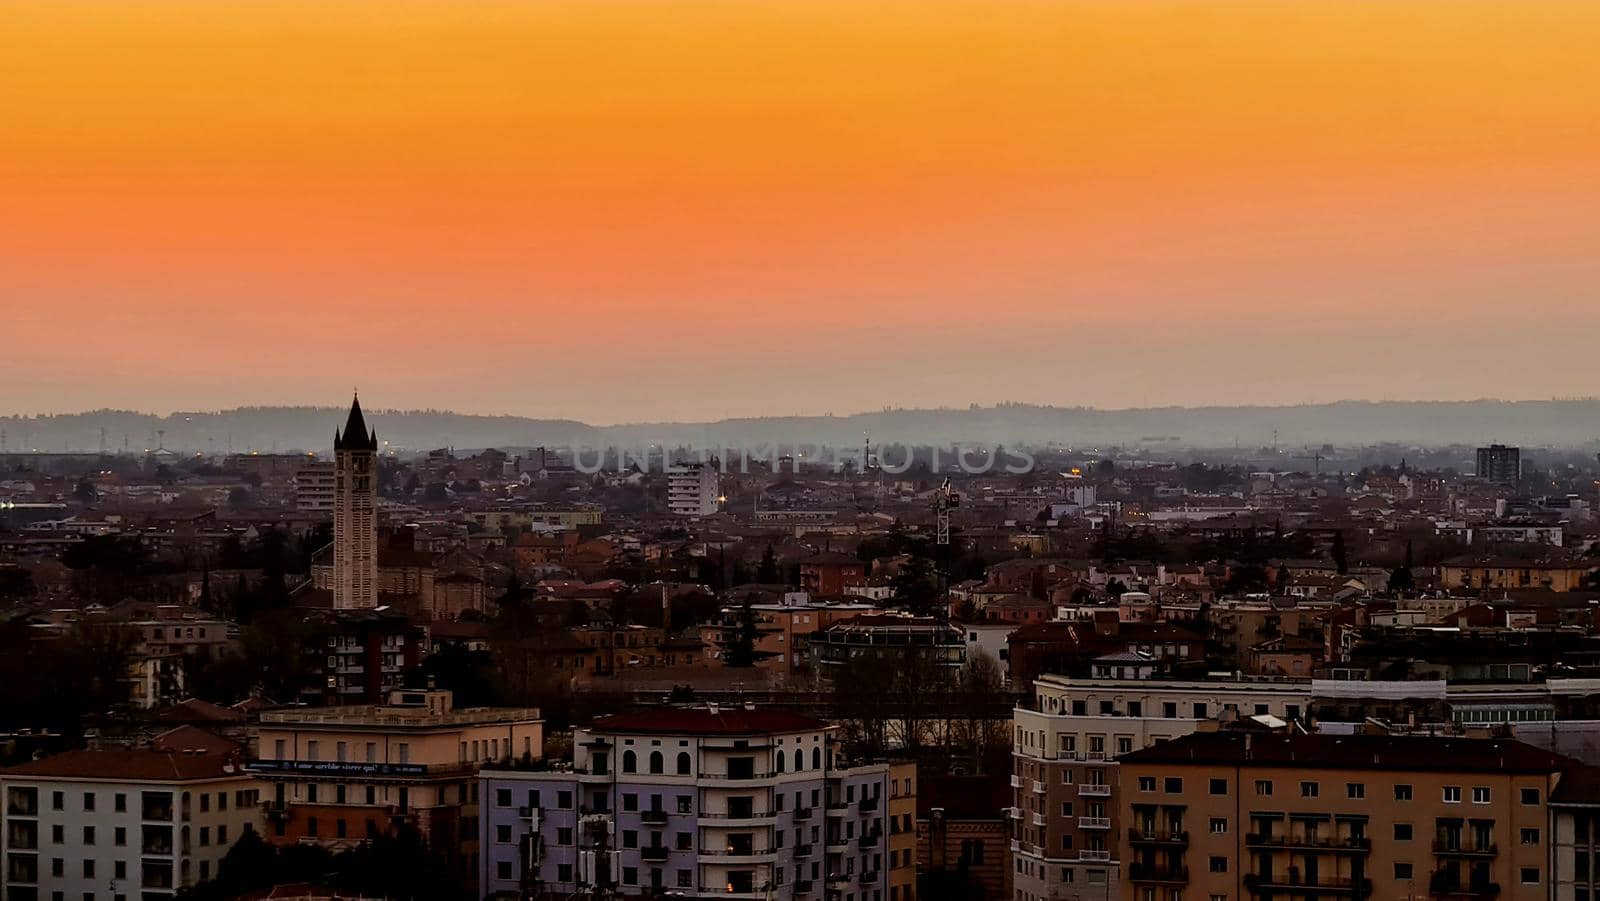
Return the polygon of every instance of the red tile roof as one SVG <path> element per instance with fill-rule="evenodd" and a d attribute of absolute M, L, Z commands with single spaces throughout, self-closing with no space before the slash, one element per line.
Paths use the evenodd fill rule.
<path fill-rule="evenodd" d="M 185 754 L 151 750 L 85 750 L 65 752 L 0 770 L 0 778 L 13 779 L 37 778 L 41 779 L 60 778 L 93 779 L 105 781 L 139 781 L 164 782 L 215 779 L 230 775 L 224 768 L 229 765 L 229 758 L 218 754 Z"/>

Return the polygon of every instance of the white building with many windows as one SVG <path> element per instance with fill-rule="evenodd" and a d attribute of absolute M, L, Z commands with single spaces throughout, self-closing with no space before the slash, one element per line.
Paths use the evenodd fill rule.
<path fill-rule="evenodd" d="M 715 514 L 719 508 L 719 479 L 716 467 L 708 463 L 687 463 L 668 467 L 668 508 L 673 515 L 697 517 Z"/>
<path fill-rule="evenodd" d="M 64 898 L 116 901 L 173 897 L 178 890 L 213 878 L 224 855 L 243 833 L 260 828 L 260 784 L 227 754 L 198 750 L 188 751 L 128 750 L 75 751 L 59 754 L 0 771 L 0 786 L 4 799 L 4 867 L 0 875 L 6 901 Z"/>
<path fill-rule="evenodd" d="M 658 709 L 605 717 L 576 732 L 573 765 L 559 769 L 485 768 L 481 774 L 481 897 L 510 900 L 541 892 L 557 898 L 586 892 L 767 901 L 806 899 L 849 901 L 914 901 L 916 768 L 912 763 L 842 761 L 830 726 L 811 717 L 782 711 L 711 707 Z"/>

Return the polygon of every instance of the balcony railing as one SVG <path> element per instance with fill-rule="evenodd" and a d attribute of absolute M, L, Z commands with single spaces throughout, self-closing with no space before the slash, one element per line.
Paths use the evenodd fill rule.
<path fill-rule="evenodd" d="M 1247 887 L 1253 890 L 1285 891 L 1300 894 L 1328 894 L 1362 896 L 1370 895 L 1373 881 L 1369 878 L 1356 879 L 1351 877 L 1321 876 L 1313 880 L 1306 879 L 1297 871 L 1292 869 L 1283 874 L 1247 874 L 1244 881 Z"/>
<path fill-rule="evenodd" d="M 1282 835 L 1270 835 L 1258 833 L 1249 833 L 1246 837 L 1247 847 L 1367 852 L 1371 847 L 1371 838 L 1363 836 L 1339 836 L 1335 835 L 1315 836 L 1286 834 Z"/>
<path fill-rule="evenodd" d="M 1107 797 L 1111 795 L 1111 785 L 1102 783 L 1086 783 L 1077 785 L 1077 794 L 1081 796 L 1092 797 Z"/>
<path fill-rule="evenodd" d="M 1465 843 L 1458 840 L 1444 839 L 1434 840 L 1433 847 L 1435 854 L 1443 856 L 1482 857 L 1495 857 L 1498 853 L 1497 845 L 1493 842 L 1479 843 L 1475 842 Z"/>
<path fill-rule="evenodd" d="M 807 807 L 794 809 L 793 818 L 797 821 L 801 821 L 810 820 L 813 815 L 813 808 Z"/>
<path fill-rule="evenodd" d="M 1107 830 L 1111 828 L 1111 820 L 1107 817 L 1091 817 L 1085 816 L 1079 818 L 1079 829 Z"/>
<path fill-rule="evenodd" d="M 663 862 L 667 860 L 670 849 L 665 846 L 646 846 L 641 849 L 641 857 L 644 861 L 651 862 Z"/>
<path fill-rule="evenodd" d="M 1187 832 L 1182 830 L 1169 831 L 1147 830 L 1135 828 L 1129 828 L 1128 833 L 1130 841 L 1135 844 L 1155 844 L 1187 846 L 1189 837 Z"/>
<path fill-rule="evenodd" d="M 1013 788 L 1022 788 L 1026 787 L 1027 780 L 1020 775 L 1014 774 L 1010 778 L 1010 786 Z"/>
<path fill-rule="evenodd" d="M 1084 849 L 1079 852 L 1079 859 L 1083 861 L 1096 862 L 1109 862 L 1112 858 L 1112 853 L 1108 850 L 1094 849 Z"/>

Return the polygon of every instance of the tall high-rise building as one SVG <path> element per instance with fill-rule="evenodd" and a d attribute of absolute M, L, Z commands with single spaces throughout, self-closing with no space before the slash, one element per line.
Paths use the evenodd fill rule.
<path fill-rule="evenodd" d="M 1497 484 L 1516 485 L 1520 478 L 1520 448 L 1494 444 L 1487 447 L 1478 448 L 1476 454 L 1476 473 L 1478 477 Z"/>
<path fill-rule="evenodd" d="M 353 403 L 343 431 L 335 433 L 335 465 L 333 602 L 336 609 L 377 607 L 376 432 L 368 430 L 357 398 Z"/>
<path fill-rule="evenodd" d="M 699 517 L 715 514 L 719 507 L 719 479 L 717 469 L 714 465 L 706 463 L 687 463 L 668 468 L 668 508 L 673 515 Z"/>

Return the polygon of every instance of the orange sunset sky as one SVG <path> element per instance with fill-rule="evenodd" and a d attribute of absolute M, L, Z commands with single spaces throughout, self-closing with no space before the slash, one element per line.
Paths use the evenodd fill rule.
<path fill-rule="evenodd" d="M 1591 0 L 1263 0 L 1259 2 L 871 2 L 867 0 L 388 2 L 0 0 L 0 414 L 121 407 L 158 411 L 279 403 L 342 403 L 356 384 L 369 405 L 574 417 L 597 423 L 1017 401 L 1106 406 L 1600 394 L 1600 4 Z"/>

